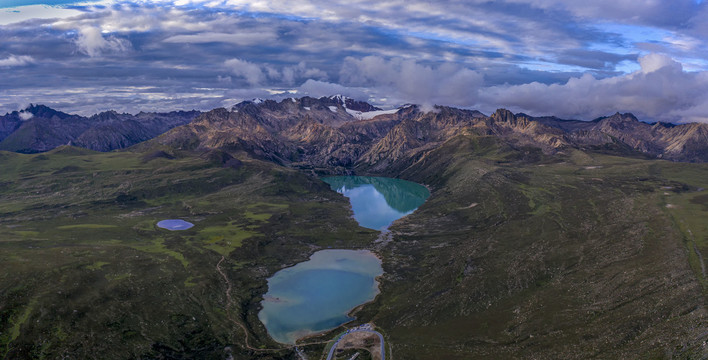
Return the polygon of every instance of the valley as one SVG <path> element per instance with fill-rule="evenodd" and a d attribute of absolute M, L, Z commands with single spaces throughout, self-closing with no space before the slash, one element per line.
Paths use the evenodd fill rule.
<path fill-rule="evenodd" d="M 296 172 L 255 160 L 246 160 L 238 170 L 212 163 L 197 156 L 171 160 L 159 159 L 143 162 L 141 153 L 98 153 L 76 148 L 65 147 L 39 155 L 1 153 L 8 172 L 3 173 L 2 212 L 2 335 L 3 358 L 51 358 L 65 356 L 85 358 L 98 351 L 105 358 L 190 356 L 221 359 L 229 345 L 235 358 L 281 358 L 287 353 L 253 353 L 244 346 L 244 333 L 226 318 L 229 312 L 249 330 L 250 344 L 272 348 L 282 347 L 268 338 L 257 316 L 257 308 L 266 289 L 265 278 L 283 266 L 307 260 L 314 247 L 363 247 L 375 238 L 375 232 L 359 228 L 349 216 L 346 200 L 330 190 L 326 184 L 315 182 Z M 194 222 L 195 228 L 175 232 L 154 227 L 157 221 L 175 216 Z M 215 269 L 223 255 L 227 259 L 219 264 L 233 287 L 231 303 L 225 297 L 226 282 Z M 49 176 L 73 163 L 72 170 Z"/>
<path fill-rule="evenodd" d="M 334 97 L 242 103 L 229 110 L 220 108 L 200 115 L 194 121 L 127 149 L 103 153 L 66 145 L 37 155 L 0 151 L 0 267 L 0 353 L 5 358 L 86 358 L 100 352 L 103 358 L 170 358 L 298 359 L 298 351 L 272 340 L 258 317 L 270 277 L 324 249 L 369 249 L 382 259 L 379 296 L 355 312 L 356 319 L 345 327 L 375 323 L 395 359 L 583 358 L 700 358 L 708 353 L 708 315 L 705 308 L 708 285 L 706 277 L 708 164 L 665 160 L 703 161 L 700 138 L 683 137 L 669 142 L 665 130 L 651 126 L 623 114 L 584 124 L 529 117 L 500 110 L 488 117 L 478 112 L 442 107 L 427 113 L 413 106 L 361 120 L 346 110 L 379 111 Z M 348 199 L 333 190 L 323 176 L 349 175 L 393 177 L 425 185 L 431 196 L 413 212 L 393 222 L 385 235 L 357 224 Z M 303 340 L 300 351 L 310 359 L 321 358 L 327 342 L 345 329 L 341 327 Z M 195 225 L 176 232 L 156 227 L 158 220 L 182 219 Z M 619 125 L 641 129 L 620 139 L 609 131 Z"/>

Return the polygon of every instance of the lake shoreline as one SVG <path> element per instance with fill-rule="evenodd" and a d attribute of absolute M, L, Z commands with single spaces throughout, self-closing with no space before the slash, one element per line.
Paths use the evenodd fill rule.
<path fill-rule="evenodd" d="M 368 249 L 322 249 L 312 254 L 308 260 L 280 270 L 268 278 L 268 290 L 262 299 L 258 317 L 266 328 L 270 337 L 278 343 L 294 345 L 303 339 L 324 333 L 355 320 L 354 313 L 364 305 L 376 300 L 381 292 L 380 280 L 383 273 L 382 260 L 380 256 Z"/>

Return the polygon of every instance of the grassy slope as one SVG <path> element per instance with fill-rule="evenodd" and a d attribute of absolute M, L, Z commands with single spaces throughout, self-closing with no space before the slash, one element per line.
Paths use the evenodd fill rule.
<path fill-rule="evenodd" d="M 535 149 L 512 150 L 498 144 L 493 137 L 459 136 L 413 164 L 400 162 L 387 173 L 431 186 L 432 196 L 418 211 L 393 225 L 393 241 L 377 246 L 385 261 L 382 294 L 359 313 L 360 321 L 372 320 L 384 331 L 397 359 L 544 358 L 659 358 L 679 354 L 688 357 L 708 351 L 700 346 L 706 337 L 705 288 L 697 253 L 707 254 L 708 230 L 702 221 L 705 211 L 708 166 L 595 155 L 574 151 L 548 158 Z M 252 346 L 273 346 L 256 316 L 266 277 L 286 265 L 301 261 L 319 247 L 367 247 L 377 234 L 358 227 L 349 216 L 348 203 L 316 178 L 241 156 L 245 166 L 237 170 L 214 165 L 192 154 L 179 154 L 175 160 L 159 158 L 144 163 L 141 154 L 122 152 L 105 154 L 65 147 L 46 154 L 24 155 L 0 152 L 0 332 L 0 352 L 9 358 L 46 357 L 89 357 L 100 353 L 102 358 L 193 356 L 203 358 L 294 358 L 292 351 L 254 353 L 243 348 L 243 333 L 226 319 L 225 285 L 215 268 L 222 255 L 228 259 L 222 266 L 232 281 L 235 306 L 229 310 L 250 328 Z M 185 218 L 197 226 L 180 233 L 157 229 L 153 224 L 164 218 Z M 312 359 L 320 355 L 322 347 L 305 348 Z"/>
<path fill-rule="evenodd" d="M 532 149 L 511 150 L 499 145 L 491 138 L 461 135 L 402 172 L 402 177 L 432 186 L 432 197 L 415 213 L 393 226 L 393 240 L 383 248 L 386 272 L 381 298 L 363 314 L 388 331 L 397 358 L 413 359 L 560 358 L 632 358 L 697 357 L 708 352 L 704 283 L 690 241 L 705 255 L 708 230 L 705 225 L 707 191 L 697 191 L 699 187 L 708 188 L 708 166 L 623 158 L 572 151 L 548 159 Z M 666 203 L 676 203 L 679 207 L 667 208 Z M 694 234 L 687 240 L 689 227 Z"/>
<path fill-rule="evenodd" d="M 160 158 L 144 163 L 141 155 L 128 152 L 96 153 L 74 148 L 61 148 L 45 154 L 28 155 L 0 152 L 0 358 L 94 358 L 176 357 L 223 358 L 230 352 L 236 359 L 290 357 L 292 352 L 254 353 L 242 348 L 244 333 L 226 319 L 226 285 L 215 268 L 222 255 L 227 259 L 221 266 L 233 283 L 234 308 L 228 310 L 251 330 L 250 345 L 274 347 L 257 318 L 257 307 L 266 285 L 265 278 L 283 266 L 305 260 L 317 247 L 360 247 L 370 243 L 376 234 L 358 227 L 350 217 L 347 201 L 316 179 L 270 164 L 244 158 L 244 165 L 237 170 L 222 167 L 187 153 L 174 160 Z M 154 227 L 157 220 L 180 217 L 196 224 L 188 231 L 172 232 Z"/>

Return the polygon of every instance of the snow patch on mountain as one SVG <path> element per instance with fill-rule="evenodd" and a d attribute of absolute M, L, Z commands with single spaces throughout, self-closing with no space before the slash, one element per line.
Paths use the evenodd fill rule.
<path fill-rule="evenodd" d="M 366 120 L 371 119 L 377 116 L 387 114 L 393 114 L 397 113 L 399 109 L 382 110 L 374 111 L 363 112 L 345 108 L 348 113 L 354 117 L 360 120 Z"/>

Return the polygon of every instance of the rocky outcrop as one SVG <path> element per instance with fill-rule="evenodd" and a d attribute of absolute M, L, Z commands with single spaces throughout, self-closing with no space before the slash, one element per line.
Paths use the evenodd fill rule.
<path fill-rule="evenodd" d="M 534 120 L 530 117 L 524 114 L 516 115 L 505 109 L 499 109 L 489 117 L 488 125 L 491 131 L 496 135 L 507 140 L 507 141 L 516 146 L 533 146 L 542 148 L 546 152 L 552 152 L 560 148 L 568 146 L 571 142 L 568 138 L 566 132 L 559 128 L 555 128 Z"/>
<path fill-rule="evenodd" d="M 612 144 L 619 146 L 623 146 L 651 157 L 663 158 L 676 161 L 703 162 L 708 161 L 708 125 L 696 123 L 678 125 L 662 123 L 651 124 L 639 121 L 633 114 L 627 113 L 623 114 L 617 113 L 611 116 L 600 118 L 588 122 L 568 120 L 547 117 L 543 118 L 532 118 L 533 121 L 561 130 L 566 133 L 569 140 L 569 145 L 581 147 L 586 146 L 604 146 Z"/>

